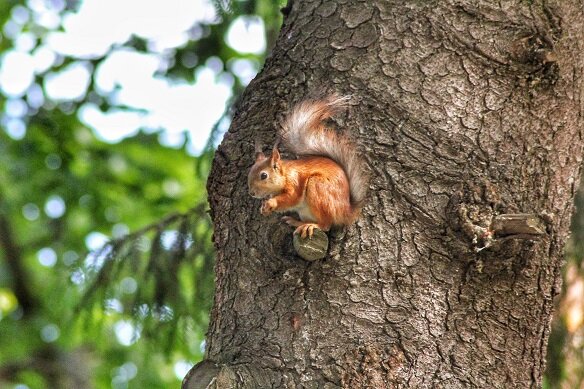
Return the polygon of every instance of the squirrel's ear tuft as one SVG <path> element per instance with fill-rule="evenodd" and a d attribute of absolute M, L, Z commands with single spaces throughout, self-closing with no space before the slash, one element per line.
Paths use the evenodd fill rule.
<path fill-rule="evenodd" d="M 266 158 L 262 150 L 262 147 L 260 143 L 256 139 L 255 144 L 255 160 L 257 161 L 261 159 L 265 159 Z"/>
<path fill-rule="evenodd" d="M 280 160 L 280 154 L 277 147 L 279 142 L 278 143 L 277 141 L 272 150 L 271 160 L 271 164 L 274 169 L 275 169 L 278 167 Z"/>

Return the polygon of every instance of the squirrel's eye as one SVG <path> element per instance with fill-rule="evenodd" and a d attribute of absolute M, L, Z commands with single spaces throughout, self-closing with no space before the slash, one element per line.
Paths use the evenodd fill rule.
<path fill-rule="evenodd" d="M 264 180 L 268 178 L 268 174 L 265 172 L 261 172 L 260 177 L 261 180 Z"/>

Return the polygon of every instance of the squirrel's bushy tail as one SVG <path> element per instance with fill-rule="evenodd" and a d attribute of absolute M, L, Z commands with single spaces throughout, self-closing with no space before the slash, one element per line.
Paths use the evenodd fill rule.
<path fill-rule="evenodd" d="M 363 161 L 359 156 L 356 148 L 348 138 L 325 126 L 323 121 L 330 117 L 341 108 L 348 104 L 349 96 L 341 97 L 333 95 L 324 99 L 315 101 L 304 101 L 295 106 L 287 116 L 283 123 L 280 135 L 283 142 L 288 149 L 299 156 L 315 155 L 328 157 L 338 163 L 346 173 L 350 188 L 351 204 L 356 210 L 360 209 L 365 198 L 368 182 L 368 178 Z"/>

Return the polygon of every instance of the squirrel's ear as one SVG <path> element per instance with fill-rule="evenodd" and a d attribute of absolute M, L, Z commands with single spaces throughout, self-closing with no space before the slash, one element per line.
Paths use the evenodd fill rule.
<path fill-rule="evenodd" d="M 279 164 L 280 160 L 280 154 L 277 147 L 278 147 L 278 141 L 274 146 L 272 150 L 271 163 L 272 167 L 276 169 Z"/>
<path fill-rule="evenodd" d="M 256 140 L 255 143 L 255 160 L 257 161 L 261 159 L 265 159 L 266 158 L 262 150 L 261 144 Z"/>

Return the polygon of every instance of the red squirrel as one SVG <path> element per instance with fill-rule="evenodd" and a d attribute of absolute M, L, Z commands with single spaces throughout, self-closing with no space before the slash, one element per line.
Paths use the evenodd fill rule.
<path fill-rule="evenodd" d="M 249 193 L 255 198 L 264 199 L 260 211 L 262 215 L 268 215 L 275 211 L 280 212 L 295 211 L 300 219 L 285 215 L 281 220 L 296 228 L 293 234 L 301 234 L 301 238 L 312 237 L 315 227 L 327 232 L 333 225 L 347 225 L 353 223 L 359 215 L 366 193 L 368 179 L 363 162 L 359 156 L 356 148 L 348 138 L 327 127 L 324 121 L 346 105 L 348 98 L 333 96 L 317 101 L 305 101 L 295 106 L 285 119 L 279 132 L 279 136 L 284 146 L 299 158 L 294 160 L 281 159 L 277 141 L 272 150 L 271 156 L 265 156 L 260 147 L 256 144 L 255 162 L 248 175 Z"/>

